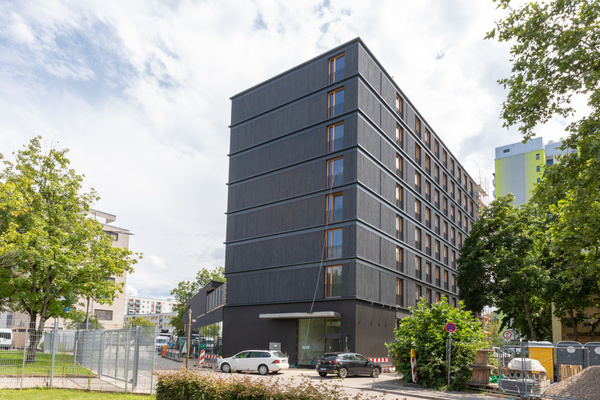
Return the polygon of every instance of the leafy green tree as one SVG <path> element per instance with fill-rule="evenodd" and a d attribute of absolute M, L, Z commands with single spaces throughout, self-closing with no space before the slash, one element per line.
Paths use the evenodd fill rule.
<path fill-rule="evenodd" d="M 487 305 L 497 307 L 505 316 L 501 328 L 509 324 L 533 341 L 550 336 L 551 323 L 550 316 L 551 309 L 545 290 L 549 280 L 548 261 L 548 247 L 543 227 L 544 219 L 540 219 L 534 206 L 513 207 L 514 196 L 510 194 L 493 201 L 489 206 L 483 208 L 481 217 L 474 225 L 459 254 L 457 280 L 459 295 L 468 310 L 479 312 Z"/>
<path fill-rule="evenodd" d="M 93 315 L 87 315 L 85 311 L 81 310 L 71 309 L 70 310 L 65 318 L 65 327 L 68 329 L 76 329 L 87 326 L 90 329 L 102 329 L 103 327 L 97 318 Z M 88 318 L 87 325 L 85 322 L 87 317 Z"/>
<path fill-rule="evenodd" d="M 185 281 L 179 282 L 177 288 L 172 289 L 170 293 L 174 296 L 177 302 L 177 307 L 175 308 L 177 315 L 172 321 L 171 323 L 175 329 L 178 336 L 184 336 L 186 309 L 186 303 L 207 284 L 211 281 L 225 282 L 224 267 L 220 266 L 215 268 L 203 268 L 198 271 L 197 272 L 195 281 Z"/>
<path fill-rule="evenodd" d="M 550 290 L 555 310 L 555 314 L 563 323 L 572 327 L 575 341 L 578 335 L 577 326 L 589 317 L 594 318 L 591 335 L 594 341 L 596 330 L 600 323 L 599 295 L 600 291 L 600 183 L 598 179 L 600 175 L 600 147 L 589 138 L 580 142 L 578 154 L 570 154 L 561 158 L 559 163 L 547 169 L 544 178 L 536 188 L 532 200 L 545 209 L 550 219 L 547 233 L 555 262 L 551 268 L 552 279 Z M 591 314 L 592 310 L 596 310 L 596 314 Z"/>
<path fill-rule="evenodd" d="M 0 280 L 0 298 L 9 298 L 9 308 L 29 314 L 31 345 L 27 361 L 32 362 L 44 326 L 48 318 L 67 317 L 66 307 L 71 307 L 76 300 L 90 298 L 100 303 L 111 303 L 114 295 L 123 290 L 122 285 L 108 278 L 130 272 L 138 256 L 127 249 L 113 247 L 110 238 L 104 233 L 102 224 L 88 217 L 89 205 L 99 198 L 93 189 L 88 193 L 81 193 L 83 177 L 68 167 L 67 150 L 58 150 L 54 148 L 44 152 L 40 143 L 41 137 L 35 137 L 22 150 L 17 152 L 15 163 L 4 161 L 5 167 L 0 173 Z"/>
<path fill-rule="evenodd" d="M 551 216 L 547 232 L 551 242 L 550 253 L 555 262 L 552 266 L 553 281 L 550 290 L 555 307 L 555 314 L 565 322 L 570 321 L 577 336 L 577 325 L 583 318 L 585 308 L 593 306 L 599 309 L 600 265 L 598 261 L 600 234 L 598 225 L 600 197 L 598 178 L 600 170 L 600 27 L 600 0 L 557 0 L 545 2 L 532 1 L 513 8 L 511 0 L 496 0 L 498 7 L 509 11 L 507 16 L 496 23 L 496 27 L 486 37 L 512 43 L 511 52 L 513 66 L 511 76 L 499 81 L 509 92 L 501 113 L 507 127 L 517 125 L 525 140 L 534 137 L 537 126 L 557 117 L 562 117 L 572 121 L 566 126 L 567 137 L 564 147 L 578 150 L 578 154 L 564 157 L 547 170 L 532 199 Z M 595 315 L 596 320 L 592 325 L 592 336 L 600 323 L 600 312 Z M 585 103 L 586 107 L 575 106 Z"/>
<path fill-rule="evenodd" d="M 125 327 L 127 328 L 131 326 L 142 326 L 151 327 L 156 325 L 147 319 L 140 317 L 135 317 L 131 319 L 130 319 L 125 323 Z"/>
<path fill-rule="evenodd" d="M 509 91 L 501 111 L 506 128 L 517 124 L 526 141 L 535 135 L 535 128 L 556 116 L 568 118 L 574 116 L 575 112 L 572 102 L 574 98 L 580 98 L 587 102 L 589 112 L 571 124 L 568 129 L 573 135 L 567 140 L 574 144 L 578 139 L 597 134 L 600 111 L 599 67 L 600 53 L 600 0 L 558 0 L 542 2 L 536 1 L 527 2 L 519 7 L 512 7 L 513 0 L 494 0 L 498 7 L 509 11 L 507 16 L 496 23 L 496 27 L 485 37 L 511 43 L 512 69 L 511 76 L 498 81 Z"/>
<path fill-rule="evenodd" d="M 387 345 L 394 358 L 396 371 L 404 376 L 409 381 L 412 373 L 411 366 L 411 349 L 415 350 L 418 382 L 424 387 L 458 390 L 464 389 L 467 382 L 471 379 L 472 371 L 468 366 L 474 362 L 476 351 L 487 347 L 481 325 L 471 312 L 464 309 L 464 305 L 461 301 L 459 308 L 453 308 L 447 303 L 447 298 L 443 297 L 442 301 L 437 302 L 430 306 L 422 299 L 415 308 L 411 308 L 411 315 L 401 321 L 395 332 L 396 339 Z M 450 387 L 447 387 L 448 368 L 446 346 L 449 335 L 444 326 L 450 322 L 455 323 L 456 331 L 452 334 L 451 375 Z"/>

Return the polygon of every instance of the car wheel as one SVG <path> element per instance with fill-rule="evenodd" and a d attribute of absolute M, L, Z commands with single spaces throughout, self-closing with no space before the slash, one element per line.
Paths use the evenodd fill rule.
<path fill-rule="evenodd" d="M 380 374 L 380 372 L 379 368 L 375 367 L 374 367 L 371 372 L 371 377 L 376 378 L 378 378 Z"/>
<path fill-rule="evenodd" d="M 347 377 L 348 375 L 348 370 L 344 367 L 343 367 L 338 370 L 338 376 L 343 379 Z"/>
<path fill-rule="evenodd" d="M 327 375 L 327 373 L 323 372 L 319 372 L 319 375 L 322 377 L 326 377 Z"/>
<path fill-rule="evenodd" d="M 269 371 L 268 367 L 265 365 L 263 364 L 258 367 L 258 372 L 262 375 L 267 375 Z"/>
<path fill-rule="evenodd" d="M 223 363 L 221 367 L 222 372 L 226 373 L 230 373 L 231 371 L 231 366 L 227 363 Z"/>

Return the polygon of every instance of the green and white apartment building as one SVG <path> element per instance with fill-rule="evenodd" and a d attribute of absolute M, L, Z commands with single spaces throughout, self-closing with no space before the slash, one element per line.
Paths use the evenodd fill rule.
<path fill-rule="evenodd" d="M 515 205 L 520 205 L 528 202 L 532 195 L 532 191 L 543 175 L 546 166 L 552 165 L 558 156 L 567 152 L 560 150 L 563 140 L 556 142 L 550 141 L 546 144 L 543 143 L 543 138 L 539 137 L 531 140 L 526 143 L 518 142 L 495 148 L 494 198 L 498 198 L 511 192 L 515 197 Z"/>

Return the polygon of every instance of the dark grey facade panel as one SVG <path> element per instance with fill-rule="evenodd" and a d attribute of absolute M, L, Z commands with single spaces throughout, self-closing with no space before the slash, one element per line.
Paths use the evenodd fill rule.
<path fill-rule="evenodd" d="M 324 267 L 319 263 L 299 268 L 282 268 L 256 273 L 246 273 L 231 275 L 228 279 L 228 289 L 227 306 L 234 306 L 251 304 L 280 303 L 312 300 L 316 293 L 317 299 L 323 299 L 324 293 Z"/>
<path fill-rule="evenodd" d="M 226 274 L 280 266 L 319 262 L 323 254 L 325 239 L 325 229 L 305 232 L 298 232 L 284 236 L 276 236 L 250 242 L 244 242 L 236 244 L 229 244 L 226 248 Z M 345 254 L 344 247 L 351 240 L 344 235 L 343 239 L 343 254 Z"/>
<path fill-rule="evenodd" d="M 245 120 L 256 116 L 311 93 L 320 90 L 329 85 L 328 72 L 329 74 L 328 60 L 345 52 L 345 68 L 344 77 L 350 77 L 357 73 L 357 45 L 349 44 L 321 56 L 280 75 L 243 93 L 234 96 L 232 100 L 232 126 Z"/>
<path fill-rule="evenodd" d="M 385 143 L 378 131 L 361 116 L 361 117 L 357 119 L 357 142 L 360 147 L 370 154 L 376 159 L 381 160 L 382 154 L 382 149 L 385 145 Z"/>
<path fill-rule="evenodd" d="M 363 82 L 360 82 L 358 86 L 358 106 L 359 108 L 375 126 L 381 126 L 381 120 L 383 109 L 383 104 L 376 100 L 372 94 L 371 90 L 365 86 Z"/>
<path fill-rule="evenodd" d="M 357 172 L 358 174 L 357 178 L 360 183 L 370 188 L 378 193 L 381 186 L 381 181 L 380 183 L 381 176 L 380 171 L 380 167 L 360 153 L 358 153 L 357 160 Z"/>
<path fill-rule="evenodd" d="M 359 46 L 358 49 L 358 58 L 359 72 L 362 77 L 379 93 L 381 93 L 382 85 L 382 72 L 369 55 L 363 48 Z M 393 99 L 392 103 L 387 103 L 393 105 L 395 100 Z"/>
<path fill-rule="evenodd" d="M 229 186 L 228 195 L 228 212 L 232 212 L 269 203 L 288 199 L 321 190 L 326 188 L 327 180 L 327 159 L 321 159 L 304 164 L 295 166 L 253 179 Z M 344 181 L 346 181 L 346 162 L 344 162 Z"/>
<path fill-rule="evenodd" d="M 394 341 L 394 335 L 393 331 L 396 323 L 396 310 L 383 306 L 361 302 L 356 303 L 356 325 L 355 332 L 358 339 L 355 351 L 368 357 L 388 357 L 389 354 L 385 343 Z"/>
<path fill-rule="evenodd" d="M 230 152 L 235 153 L 277 138 L 283 135 L 306 128 L 306 126 L 323 122 L 327 117 L 328 105 L 326 92 L 321 92 L 297 101 L 270 113 L 260 116 L 245 123 L 231 128 L 230 143 Z"/>
<path fill-rule="evenodd" d="M 357 244 L 357 256 L 368 260 L 374 263 L 378 264 L 382 261 L 380 260 L 381 250 L 381 236 L 373 232 L 359 227 L 357 230 L 356 242 Z M 358 282 L 363 282 L 360 278 Z"/>
<path fill-rule="evenodd" d="M 285 106 L 273 112 L 259 116 L 244 123 L 231 128 L 230 150 L 232 154 L 264 143 L 289 133 L 304 129 L 310 125 L 322 123 L 329 119 L 328 114 L 328 92 L 344 87 L 344 107 L 337 109 L 346 113 L 357 109 L 357 100 L 358 80 L 354 79 L 341 84 L 332 86 L 324 90 Z"/>
<path fill-rule="evenodd" d="M 227 242 L 274 234 L 308 228 L 325 224 L 326 216 L 326 195 L 321 193 L 307 197 L 296 198 L 286 202 L 280 202 L 268 207 L 264 207 L 245 212 L 236 213 L 228 216 L 227 221 Z"/>
<path fill-rule="evenodd" d="M 327 154 L 328 126 L 342 122 L 344 123 L 345 132 L 343 140 L 343 147 L 348 148 L 356 145 L 356 115 L 350 115 L 343 118 L 331 119 L 319 125 L 285 136 L 278 140 L 248 150 L 230 157 L 230 169 L 229 182 L 233 182 L 268 172 L 283 168 Z"/>
<path fill-rule="evenodd" d="M 368 301 L 381 302 L 381 271 L 377 269 L 368 266 L 362 263 L 358 263 L 356 266 L 356 274 L 358 283 L 356 289 L 357 296 Z"/>
<path fill-rule="evenodd" d="M 381 221 L 384 214 L 382 210 L 383 204 L 371 195 L 363 190 L 359 190 L 356 195 L 357 197 L 358 211 L 357 218 L 367 224 L 377 229 L 380 229 L 389 234 L 391 234 L 393 229 L 395 229 L 395 219 L 390 222 L 388 221 Z"/>

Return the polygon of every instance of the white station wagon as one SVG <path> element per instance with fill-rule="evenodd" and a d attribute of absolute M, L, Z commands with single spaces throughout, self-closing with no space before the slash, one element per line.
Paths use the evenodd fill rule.
<path fill-rule="evenodd" d="M 288 359 L 281 351 L 261 350 L 247 350 L 238 353 L 232 357 L 220 359 L 217 367 L 223 372 L 228 373 L 232 371 L 243 372 L 258 371 L 261 375 L 265 375 L 271 372 L 276 373 L 283 369 L 289 369 Z"/>

